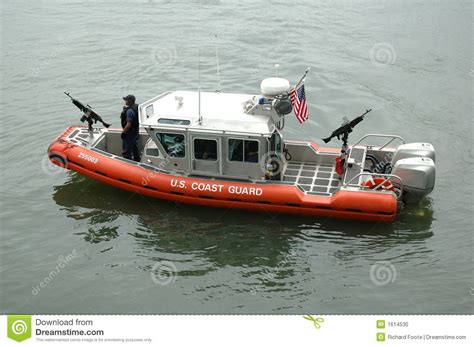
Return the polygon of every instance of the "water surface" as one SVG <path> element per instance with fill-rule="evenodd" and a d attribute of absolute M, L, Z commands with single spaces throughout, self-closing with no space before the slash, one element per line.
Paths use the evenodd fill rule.
<path fill-rule="evenodd" d="M 1 6 L 2 90 L 1 162 L 0 312 L 72 313 L 472 313 L 473 250 L 472 43 L 472 4 L 468 1 L 264 1 L 22 1 L 3 1 Z M 313 68 L 306 82 L 310 119 L 303 127 L 291 116 L 284 131 L 287 139 L 306 139 L 318 142 L 340 124 L 343 116 L 352 118 L 370 107 L 374 110 L 352 133 L 352 141 L 369 132 L 400 134 L 409 142 L 426 141 L 434 144 L 437 151 L 437 179 L 435 191 L 419 207 L 406 209 L 393 224 L 282 216 L 190 206 L 149 199 L 103 185 L 72 173 L 49 168 L 45 154 L 49 144 L 67 125 L 79 123 L 79 113 L 62 93 L 66 90 L 91 105 L 108 121 L 118 125 L 123 94 L 134 93 L 141 102 L 167 90 L 198 88 L 198 54 L 200 50 L 203 89 L 216 90 L 215 45 L 219 46 L 223 92 L 258 93 L 260 80 L 274 75 L 274 63 L 280 64 L 280 74 L 295 83 L 307 66 Z M 370 269 L 379 261 L 390 262 L 387 285 L 370 278 Z M 60 256 L 74 255 L 46 286 L 35 293 L 34 288 L 56 268 Z M 156 263 L 176 265 L 176 274 L 157 271 Z M 167 285 L 156 284 L 157 273 L 160 277 Z"/>

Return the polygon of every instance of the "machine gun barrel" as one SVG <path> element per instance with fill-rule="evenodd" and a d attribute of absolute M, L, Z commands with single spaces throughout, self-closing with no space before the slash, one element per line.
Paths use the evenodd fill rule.
<path fill-rule="evenodd" d="M 362 121 L 367 113 L 371 112 L 371 109 L 367 109 L 363 114 L 344 124 L 340 127 L 333 131 L 331 135 L 329 137 L 321 139 L 326 143 L 328 143 L 332 138 L 337 137 L 339 140 L 341 135 L 348 134 L 351 132 L 354 127 Z"/>
<path fill-rule="evenodd" d="M 89 124 L 89 128 L 91 128 L 92 122 L 96 123 L 98 122 L 103 123 L 104 127 L 109 128 L 111 124 L 105 122 L 100 115 L 99 115 L 94 111 L 92 109 L 89 105 L 85 105 L 78 100 L 72 97 L 68 92 L 64 92 L 64 94 L 68 96 L 76 107 L 83 112 L 83 116 L 81 119 L 82 123 L 83 122 L 87 120 Z"/>

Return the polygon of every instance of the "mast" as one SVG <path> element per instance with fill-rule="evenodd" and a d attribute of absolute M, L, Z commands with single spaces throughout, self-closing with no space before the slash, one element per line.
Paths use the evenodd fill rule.
<path fill-rule="evenodd" d="M 218 84 L 216 92 L 220 93 L 221 89 L 220 71 L 219 57 L 219 53 L 217 39 L 217 35 L 215 35 L 216 39 L 216 56 L 217 74 Z"/>
<path fill-rule="evenodd" d="M 201 105 L 201 63 L 200 50 L 199 48 L 198 57 L 198 78 L 199 82 L 198 93 L 198 123 L 201 124 L 202 124 Z"/>

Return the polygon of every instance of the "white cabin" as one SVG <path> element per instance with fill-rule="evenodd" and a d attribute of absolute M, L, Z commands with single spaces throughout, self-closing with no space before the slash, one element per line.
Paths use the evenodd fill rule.
<path fill-rule="evenodd" d="M 262 169 L 261 158 L 268 152 L 282 153 L 282 139 L 280 131 L 283 125 L 283 115 L 278 112 L 280 105 L 290 103 L 286 93 L 282 96 L 270 96 L 214 92 L 172 91 L 164 93 L 139 105 L 139 115 L 140 125 L 150 134 L 150 139 L 146 144 L 144 153 L 147 163 L 168 171 L 176 171 L 182 174 L 224 177 L 251 180 L 265 179 L 265 169 Z"/>

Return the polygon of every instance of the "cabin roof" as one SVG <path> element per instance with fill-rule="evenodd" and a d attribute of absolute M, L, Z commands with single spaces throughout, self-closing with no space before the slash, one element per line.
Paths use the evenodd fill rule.
<path fill-rule="evenodd" d="M 274 129 L 274 124 L 271 115 L 254 115 L 245 113 L 245 105 L 253 99 L 256 95 L 246 94 L 225 93 L 215 92 L 201 92 L 201 109 L 202 121 L 199 125 L 199 93 L 195 91 L 174 91 L 161 94 L 152 99 L 140 104 L 140 124 L 145 127 L 151 127 L 155 128 L 160 127 L 185 128 L 195 130 L 210 131 L 239 132 L 251 134 L 257 134 L 270 135 Z M 165 124 L 159 122 L 159 119 L 184 120 L 188 120 L 189 124 L 185 125 Z"/>

